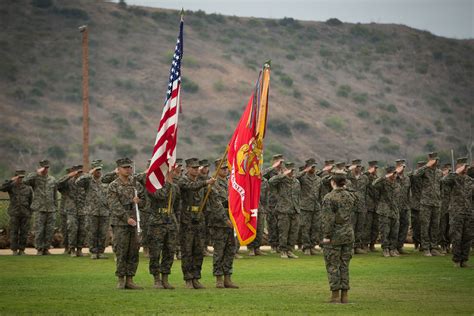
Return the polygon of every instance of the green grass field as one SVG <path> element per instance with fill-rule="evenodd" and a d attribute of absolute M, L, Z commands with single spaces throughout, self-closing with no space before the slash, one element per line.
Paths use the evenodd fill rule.
<path fill-rule="evenodd" d="M 284 261 L 274 255 L 235 260 L 233 280 L 242 288 L 236 290 L 215 288 L 212 273 L 212 258 L 205 258 L 202 283 L 208 287 L 204 290 L 189 290 L 184 288 L 179 260 L 175 262 L 170 280 L 177 288 L 173 291 L 152 289 L 152 277 L 148 273 L 148 260 L 142 256 L 136 279 L 137 283 L 145 287 L 144 291 L 117 290 L 113 259 L 93 261 L 89 258 L 73 258 L 63 255 L 55 255 L 44 257 L 26 256 L 20 257 L 0 256 L 0 314 L 42 313 L 81 314 L 97 313 L 102 314 L 171 314 L 258 314 L 375 314 L 472 315 L 474 311 L 474 268 L 453 269 L 450 257 L 422 257 L 418 252 L 398 258 L 383 258 L 379 253 L 354 257 L 350 264 L 351 288 L 349 295 L 351 303 L 346 305 L 326 303 L 330 294 L 322 255 Z"/>

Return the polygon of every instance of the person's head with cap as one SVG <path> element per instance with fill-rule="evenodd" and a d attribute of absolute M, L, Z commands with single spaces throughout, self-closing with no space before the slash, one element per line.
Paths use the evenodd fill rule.
<path fill-rule="evenodd" d="M 189 176 L 193 179 L 195 179 L 199 174 L 199 167 L 200 167 L 198 159 L 193 157 L 194 158 L 189 158 L 185 160 L 187 172 L 188 176 Z"/>
<path fill-rule="evenodd" d="M 284 166 L 283 161 L 284 163 L 284 158 L 282 154 L 276 154 L 272 156 L 272 162 L 271 160 L 272 167 L 276 169 L 277 171 L 281 171 L 283 166 Z"/>
<path fill-rule="evenodd" d="M 328 159 L 324 161 L 325 166 L 333 165 L 335 161 L 334 159 Z"/>
<path fill-rule="evenodd" d="M 209 163 L 208 159 L 201 159 L 203 160 L 199 160 L 199 169 L 201 174 L 207 176 L 209 174 L 209 170 L 210 162 Z"/>
<path fill-rule="evenodd" d="M 173 174 L 176 176 L 180 176 L 182 174 L 183 168 L 183 159 L 181 158 L 176 158 L 175 165 L 173 169 Z"/>
<path fill-rule="evenodd" d="M 449 172 L 449 171 L 451 168 L 451 163 L 445 163 L 443 164 L 442 165 L 441 171 L 442 170 L 444 172 Z"/>
<path fill-rule="evenodd" d="M 417 164 L 417 168 L 421 167 L 427 164 L 427 161 L 423 160 L 418 160 L 416 164 Z"/>
<path fill-rule="evenodd" d="M 351 161 L 351 165 L 347 166 L 347 169 L 351 171 L 353 174 L 358 175 L 361 173 L 362 169 L 362 164 L 361 166 L 362 160 L 360 159 L 354 159 Z"/>
<path fill-rule="evenodd" d="M 82 174 L 83 170 L 83 165 L 79 164 L 77 165 L 75 165 L 72 167 L 76 177 Z"/>
<path fill-rule="evenodd" d="M 437 152 L 431 152 L 429 153 L 428 154 L 428 161 L 427 166 L 430 167 L 435 168 L 439 163 L 439 157 Z"/>
<path fill-rule="evenodd" d="M 276 154 L 272 156 L 272 162 L 277 162 L 275 161 L 281 160 L 283 159 L 283 155 L 281 154 Z"/>
<path fill-rule="evenodd" d="M 303 166 L 303 170 L 307 168 L 310 168 L 308 172 L 308 173 L 313 174 L 316 172 L 316 167 L 317 163 L 315 159 L 314 158 L 310 158 L 305 161 L 305 165 Z"/>
<path fill-rule="evenodd" d="M 14 176 L 12 180 L 14 179 L 16 183 L 21 183 L 26 174 L 26 171 L 22 169 L 19 169 L 15 170 Z"/>
<path fill-rule="evenodd" d="M 351 162 L 352 165 L 361 166 L 362 160 L 357 158 L 358 159 L 353 159 Z"/>
<path fill-rule="evenodd" d="M 404 159 L 398 159 L 394 161 L 396 162 L 395 163 L 397 167 L 403 165 L 407 164 L 406 163 L 406 160 Z"/>
<path fill-rule="evenodd" d="M 284 166 L 285 166 L 285 170 L 284 173 L 288 176 L 292 177 L 294 174 L 295 169 L 295 165 L 294 163 L 289 161 L 285 161 Z"/>
<path fill-rule="evenodd" d="M 132 175 L 133 171 L 133 162 L 130 158 L 126 157 L 116 160 L 116 163 L 119 177 L 123 178 L 127 178 Z"/>
<path fill-rule="evenodd" d="M 342 161 L 339 161 L 335 163 L 335 166 L 337 170 L 344 170 L 346 165 L 346 163 Z"/>
<path fill-rule="evenodd" d="M 42 159 L 44 160 L 39 161 L 39 168 L 37 169 L 37 173 L 40 175 L 47 175 L 49 171 L 50 165 L 50 161 L 46 159 Z"/>
<path fill-rule="evenodd" d="M 390 179 L 394 179 L 396 174 L 396 167 L 392 165 L 387 165 L 385 168 L 385 173 L 386 177 Z"/>
<path fill-rule="evenodd" d="M 467 166 L 468 158 L 466 157 L 458 157 L 456 161 L 456 173 L 461 174 L 466 174 L 468 170 L 468 164 Z"/>
<path fill-rule="evenodd" d="M 217 176 L 224 179 L 228 176 L 228 167 L 226 163 L 226 161 L 223 161 L 221 165 L 221 159 L 219 158 L 214 161 L 214 164 L 217 172 Z M 218 168 L 220 169 L 217 169 Z"/>
<path fill-rule="evenodd" d="M 91 168 L 90 173 L 96 178 L 100 178 L 102 171 L 103 165 L 102 160 L 98 159 L 91 161 Z"/>

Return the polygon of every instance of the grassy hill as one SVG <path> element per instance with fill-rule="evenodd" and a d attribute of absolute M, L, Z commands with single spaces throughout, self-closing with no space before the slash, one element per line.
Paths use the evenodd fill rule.
<path fill-rule="evenodd" d="M 270 108 L 265 157 L 280 151 L 299 163 L 311 155 L 319 160 L 331 157 L 344 161 L 357 156 L 365 160 L 376 158 L 386 162 L 403 156 L 411 160 L 430 150 L 439 150 L 445 159 L 450 148 L 463 155 L 472 139 L 474 87 L 474 42 L 443 38 L 401 25 L 371 24 L 347 24 L 333 18 L 325 22 L 302 22 L 289 18 L 277 20 L 226 16 L 186 11 L 184 48 L 182 113 L 180 117 L 178 156 L 187 157 L 215 158 L 222 152 L 250 95 L 262 63 L 272 58 Z M 32 169 L 40 158 L 47 157 L 53 161 L 53 171 L 60 172 L 65 166 L 80 162 L 82 141 L 81 36 L 77 27 L 85 23 L 89 25 L 91 159 L 103 158 L 111 168 L 116 158 L 126 155 L 136 158 L 138 167 L 143 167 L 151 154 L 156 125 L 160 117 L 170 63 L 179 25 L 179 11 L 125 6 L 98 1 L 8 0 L 0 2 L 0 105 L 2 116 L 0 147 L 0 175 L 5 176 L 15 167 Z"/>

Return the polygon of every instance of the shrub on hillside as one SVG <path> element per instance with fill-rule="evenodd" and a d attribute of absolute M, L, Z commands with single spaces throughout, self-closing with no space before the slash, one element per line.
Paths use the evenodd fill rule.
<path fill-rule="evenodd" d="M 340 19 L 335 18 L 331 18 L 327 20 L 326 21 L 325 23 L 330 26 L 338 26 L 343 24 L 344 23 L 339 20 Z"/>
<path fill-rule="evenodd" d="M 368 99 L 368 94 L 366 93 L 354 93 L 352 97 L 353 100 L 358 104 L 366 104 Z"/>
<path fill-rule="evenodd" d="M 128 144 L 117 144 L 115 148 L 116 153 L 118 157 L 126 157 L 133 158 L 138 152 L 132 145 Z"/>
<path fill-rule="evenodd" d="M 337 91 L 337 96 L 342 97 L 348 97 L 352 90 L 350 86 L 348 85 L 340 85 Z"/>
<path fill-rule="evenodd" d="M 273 119 L 268 122 L 268 129 L 276 134 L 283 136 L 288 136 L 286 137 L 292 136 L 292 132 L 290 126 L 284 121 L 277 119 Z"/>
<path fill-rule="evenodd" d="M 331 106 L 329 102 L 326 100 L 320 100 L 319 105 L 324 108 L 329 108 Z"/>
<path fill-rule="evenodd" d="M 194 93 L 198 92 L 199 88 L 199 85 L 190 79 L 183 77 L 182 80 L 182 86 L 184 91 L 190 93 Z"/>
<path fill-rule="evenodd" d="M 343 119 L 337 116 L 329 116 L 324 122 L 325 125 L 335 131 L 339 133 L 345 130 L 345 124 Z"/>

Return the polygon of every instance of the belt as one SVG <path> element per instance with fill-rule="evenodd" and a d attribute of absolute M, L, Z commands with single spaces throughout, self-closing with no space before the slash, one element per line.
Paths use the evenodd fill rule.
<path fill-rule="evenodd" d="M 160 213 L 166 213 L 166 214 L 170 213 L 170 210 L 167 208 L 158 208 L 157 212 Z"/>
<path fill-rule="evenodd" d="M 192 212 L 200 212 L 200 206 L 190 206 L 188 209 Z"/>

